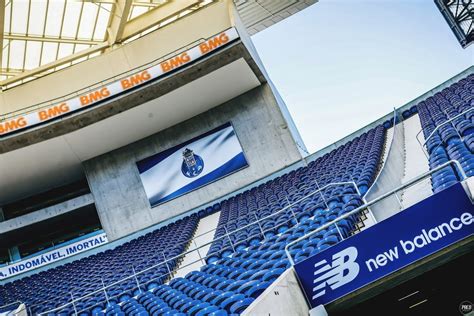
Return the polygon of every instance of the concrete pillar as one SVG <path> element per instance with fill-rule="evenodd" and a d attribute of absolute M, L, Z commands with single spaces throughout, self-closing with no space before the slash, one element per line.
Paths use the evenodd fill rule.
<path fill-rule="evenodd" d="M 309 313 L 309 307 L 307 303 L 302 289 L 299 284 L 296 274 L 293 268 L 288 269 L 281 275 L 249 306 L 246 309 L 241 315 L 244 316 L 263 315 L 282 316 L 292 315 L 293 316 L 307 316 Z M 320 316 L 325 314 L 315 314 L 313 315 Z"/>
<path fill-rule="evenodd" d="M 0 222 L 4 221 L 4 215 L 2 207 L 0 207 Z"/>
<path fill-rule="evenodd" d="M 274 94 L 268 85 L 264 84 L 186 121 L 131 144 L 84 162 L 84 168 L 91 191 L 94 196 L 98 215 L 110 241 L 114 240 L 168 219 L 182 214 L 194 208 L 239 189 L 301 159 L 301 156 L 289 131 L 285 120 L 276 102 Z M 164 204 L 151 208 L 142 185 L 136 163 L 137 161 L 187 141 L 227 122 L 231 122 L 242 146 L 249 166 L 215 182 L 188 193 Z"/>
<path fill-rule="evenodd" d="M 322 305 L 320 305 L 310 310 L 309 313 L 310 316 L 328 316 L 328 314 L 324 306 Z"/>

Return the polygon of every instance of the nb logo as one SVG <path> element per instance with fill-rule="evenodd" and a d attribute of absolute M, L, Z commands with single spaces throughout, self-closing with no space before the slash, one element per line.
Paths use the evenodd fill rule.
<path fill-rule="evenodd" d="M 332 256 L 332 265 L 328 264 L 326 260 L 323 260 L 315 264 L 316 271 L 314 273 L 315 278 L 313 282 L 315 286 L 313 289 L 313 300 L 325 294 L 327 285 L 333 290 L 334 290 L 350 282 L 356 278 L 360 271 L 359 264 L 355 261 L 358 254 L 357 248 L 353 247 L 348 247 Z"/>

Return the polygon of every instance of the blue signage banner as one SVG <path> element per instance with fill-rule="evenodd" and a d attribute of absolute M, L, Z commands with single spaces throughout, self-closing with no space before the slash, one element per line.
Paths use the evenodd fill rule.
<path fill-rule="evenodd" d="M 329 303 L 374 281 L 392 273 L 442 249 L 474 234 L 474 207 L 462 185 L 458 183 L 367 229 L 299 263 L 294 266 L 305 293 L 312 307 Z"/>
<path fill-rule="evenodd" d="M 193 139 L 137 162 L 141 180 L 151 206 L 155 206 L 180 196 L 210 183 L 248 166 L 244 153 L 234 130 L 230 122 Z"/>
<path fill-rule="evenodd" d="M 8 278 L 49 264 L 94 248 L 95 248 L 109 242 L 105 233 L 100 233 L 67 245 L 27 258 L 21 260 L 2 267 L 0 267 L 0 280 Z"/>

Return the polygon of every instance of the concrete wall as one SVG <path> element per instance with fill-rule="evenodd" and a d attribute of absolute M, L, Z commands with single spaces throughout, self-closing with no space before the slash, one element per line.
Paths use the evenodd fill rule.
<path fill-rule="evenodd" d="M 299 284 L 296 273 L 293 268 L 289 268 L 281 275 L 249 306 L 245 310 L 241 315 L 244 316 L 264 315 L 275 316 L 305 316 L 309 315 L 309 307 L 302 289 Z"/>
<path fill-rule="evenodd" d="M 137 142 L 85 162 L 84 167 L 96 204 L 101 223 L 110 240 L 116 239 L 183 213 L 233 191 L 301 159 L 300 155 L 269 85 L 265 84 L 191 119 Z M 136 165 L 137 161 L 190 139 L 229 121 L 233 124 L 248 161 L 249 167 L 186 195 L 151 209 L 140 180 Z"/>
<path fill-rule="evenodd" d="M 286 121 L 290 132 L 300 152 L 303 157 L 309 155 L 309 153 L 289 111 L 285 102 L 274 85 L 264 66 L 264 65 L 251 39 L 234 3 L 229 5 L 230 17 L 233 24 L 239 32 L 240 38 L 248 50 L 253 59 L 258 66 L 273 92 L 280 110 Z"/>
<path fill-rule="evenodd" d="M 14 218 L 1 222 L 0 223 L 0 234 L 2 234 L 49 219 L 72 211 L 77 209 L 94 203 L 94 200 L 92 194 L 86 194 L 81 196 L 73 198 L 64 202 L 41 209 L 28 214 L 27 214 Z"/>

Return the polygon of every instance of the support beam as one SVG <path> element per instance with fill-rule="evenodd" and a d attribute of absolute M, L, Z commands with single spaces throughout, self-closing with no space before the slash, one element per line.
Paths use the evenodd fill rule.
<path fill-rule="evenodd" d="M 2 86 L 8 85 L 13 83 L 39 74 L 43 72 L 75 60 L 80 58 L 105 49 L 110 46 L 107 42 L 103 42 L 103 43 L 95 45 L 89 48 L 74 54 L 70 55 L 47 64 L 45 64 L 39 67 L 22 73 L 14 77 L 5 80 L 0 82 Z"/>
<path fill-rule="evenodd" d="M 39 67 L 19 74 L 14 74 L 14 71 L 8 70 L 8 74 L 3 74 L 13 77 L 0 81 L 0 85 L 5 86 L 28 78 L 37 76 L 46 71 L 71 62 L 77 59 L 99 51 L 104 51 L 110 48 L 116 43 L 120 43 L 150 28 L 175 17 L 179 18 L 184 12 L 200 8 L 202 4 L 208 2 L 201 0 L 164 0 L 153 2 L 147 2 L 144 0 L 84 0 L 84 2 L 103 3 L 108 3 L 113 4 L 113 10 L 110 16 L 105 42 L 99 42 L 92 40 L 87 40 L 64 38 L 58 38 L 43 36 L 12 34 L 8 34 L 3 37 L 12 40 L 27 40 L 45 42 L 93 45 L 90 48 Z M 128 18 L 133 5 L 142 5 L 154 5 L 154 8 L 132 20 L 128 21 Z M 0 0 L 0 3 L 5 2 L 5 0 Z"/>
<path fill-rule="evenodd" d="M 5 17 L 5 0 L 0 0 L 0 35 L 3 35 L 4 31 Z M 3 40 L 4 40 L 2 36 L 0 36 L 0 47 L 1 51 L 0 56 L 0 68 L 2 67 L 3 47 Z"/>
<path fill-rule="evenodd" d="M 14 76 L 19 74 L 23 72 L 23 70 L 21 69 L 15 69 L 9 68 L 11 69 L 1 68 L 0 71 L 0 75 L 10 76 Z"/>
<path fill-rule="evenodd" d="M 16 34 L 4 34 L 3 38 L 5 39 L 12 40 L 35 41 L 41 42 L 58 43 L 76 44 L 83 45 L 93 45 L 102 43 L 102 41 L 92 40 L 88 40 L 69 38 L 62 38 L 43 36 L 32 35 Z"/>
<path fill-rule="evenodd" d="M 155 7 L 160 6 L 166 3 L 168 1 L 166 0 L 165 0 L 157 2 L 149 2 L 145 1 L 141 0 L 143 1 L 133 1 L 132 6 L 150 7 Z"/>
<path fill-rule="evenodd" d="M 168 2 L 163 5 L 149 11 L 143 14 L 136 18 L 131 20 L 126 24 L 121 37 L 121 40 L 125 40 L 146 30 L 149 28 L 154 26 L 195 6 L 200 4 L 203 1 L 195 0 L 180 0 L 178 1 L 174 1 Z"/>
<path fill-rule="evenodd" d="M 125 26 L 127 22 L 130 12 L 132 4 L 132 0 L 118 0 L 115 5 L 109 21 L 109 25 L 107 29 L 107 40 L 110 46 L 114 44 L 121 41 Z"/>
<path fill-rule="evenodd" d="M 132 2 L 132 6 L 154 7 L 155 7 L 159 6 L 170 0 L 152 1 L 154 2 L 152 2 L 145 0 L 136 0 Z M 82 0 L 85 2 L 90 2 L 98 4 L 112 4 L 114 5 L 118 2 L 115 0 Z"/>

